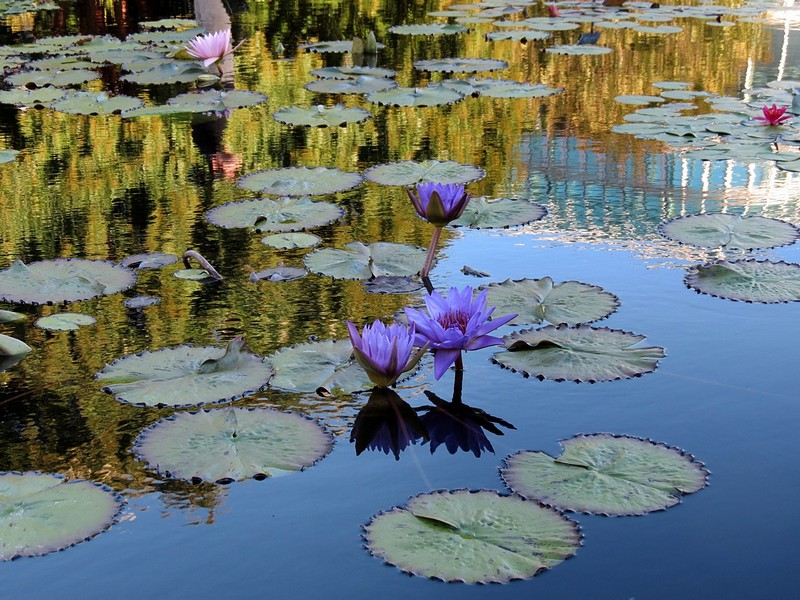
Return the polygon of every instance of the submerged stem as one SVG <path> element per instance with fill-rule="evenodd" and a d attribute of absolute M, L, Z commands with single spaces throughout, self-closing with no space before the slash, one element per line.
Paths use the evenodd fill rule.
<path fill-rule="evenodd" d="M 442 231 L 442 227 L 435 227 L 424 266 L 420 274 L 423 280 L 428 277 L 432 266 L 437 245 Z"/>

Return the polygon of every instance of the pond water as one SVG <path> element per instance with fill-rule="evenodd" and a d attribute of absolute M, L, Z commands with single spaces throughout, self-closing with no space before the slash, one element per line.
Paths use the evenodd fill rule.
<path fill-rule="evenodd" d="M 682 279 L 690 266 L 745 254 L 680 245 L 660 237 L 656 227 L 666 219 L 703 212 L 772 216 L 800 225 L 800 176 L 765 160 L 705 162 L 686 153 L 692 148 L 610 131 L 638 107 L 613 101 L 617 95 L 658 94 L 653 81 L 686 81 L 691 89 L 742 99 L 742 89 L 800 78 L 800 20 L 791 7 L 762 1 L 758 18 L 740 16 L 732 26 L 714 27 L 711 19 L 669 19 L 683 31 L 666 34 L 596 28 L 612 53 L 598 56 L 550 54 L 545 48 L 574 42 L 593 27 L 587 22 L 542 41 L 488 40 L 483 34 L 508 29 L 497 23 L 472 23 L 467 34 L 432 36 L 394 35 L 391 25 L 445 21 L 427 13 L 448 8 L 447 2 L 361 1 L 140 2 L 61 2 L 56 9 L 9 16 L 0 22 L 0 41 L 13 45 L 52 35 L 126 35 L 140 31 L 140 22 L 203 15 L 230 20 L 234 40 L 241 41 L 224 76 L 238 89 L 264 92 L 267 102 L 211 118 L 187 114 L 149 117 L 86 116 L 0 104 L 0 148 L 21 151 L 14 161 L 0 166 L 0 267 L 61 257 L 119 260 L 133 253 L 197 250 L 225 277 L 221 282 L 199 283 L 171 276 L 179 265 L 140 271 L 137 284 L 127 292 L 62 306 L 1 305 L 28 315 L 26 322 L 0 325 L 0 332 L 25 341 L 33 352 L 0 376 L 0 470 L 53 472 L 104 483 L 127 500 L 111 529 L 62 552 L 0 563 L 5 598 L 136 598 L 440 598 L 746 599 L 794 597 L 800 581 L 791 540 L 800 525 L 795 505 L 800 483 L 793 461 L 799 452 L 796 368 L 800 305 L 735 302 L 687 290 Z M 131 406 L 101 391 L 94 373 L 123 355 L 181 345 L 222 346 L 240 334 L 261 357 L 298 343 L 347 337 L 346 320 L 361 324 L 419 303 L 421 295 L 377 295 L 360 284 L 314 274 L 292 282 L 249 281 L 249 273 L 280 265 L 301 266 L 308 249 L 271 250 L 253 230 L 216 228 L 203 215 L 211 208 L 257 195 L 236 186 L 238 177 L 266 169 L 318 165 L 360 172 L 375 165 L 402 160 L 448 160 L 485 168 L 486 176 L 466 187 L 475 196 L 527 198 L 548 208 L 545 219 L 509 229 L 446 229 L 430 281 L 439 290 L 513 279 L 549 277 L 598 285 L 620 298 L 620 308 L 598 325 L 638 333 L 667 351 L 655 372 L 628 380 L 579 384 L 526 378 L 491 363 L 494 348 L 465 353 L 463 401 L 515 426 L 489 438 L 496 452 L 449 454 L 444 446 L 411 445 L 396 457 L 375 450 L 356 455 L 349 431 L 367 395 L 297 394 L 268 388 L 233 403 L 295 411 L 321 421 L 336 438 L 332 452 L 312 468 L 288 476 L 218 485 L 164 479 L 135 458 L 131 446 L 139 432 L 177 409 Z M 464 585 L 408 576 L 367 553 L 361 531 L 372 516 L 429 490 L 484 489 L 509 493 L 498 473 L 504 457 L 523 449 L 560 454 L 559 440 L 597 432 L 644 437 L 686 450 L 710 469 L 709 486 L 670 509 L 635 518 L 567 514 L 580 525 L 584 541 L 573 558 L 532 579 L 501 585 Z M 379 106 L 354 95 L 318 94 L 304 89 L 313 68 L 354 64 L 352 54 L 303 52 L 300 43 L 351 39 L 372 30 L 385 46 L 377 55 L 376 66 L 394 69 L 401 86 L 422 87 L 449 77 L 499 77 L 562 88 L 564 93 L 544 98 L 471 97 L 445 107 L 408 108 Z M 346 209 L 342 220 L 313 230 L 325 248 L 380 241 L 428 246 L 433 227 L 416 216 L 403 188 L 371 183 L 320 198 Z M 345 128 L 287 127 L 271 117 L 280 107 L 338 104 L 368 109 L 373 118 Z M 138 85 L 124 80 L 121 68 L 108 67 L 83 89 L 136 96 L 153 105 L 193 88 L 191 84 Z M 471 75 L 425 73 L 411 63 L 446 56 L 507 60 L 507 70 Z M 413 406 L 426 405 L 425 389 L 449 399 L 453 371 L 436 381 L 428 362 L 397 390 Z M 32 325 L 36 318 L 64 310 L 91 314 L 98 322 L 73 332 L 48 332 Z M 761 259 L 800 262 L 798 244 L 747 253 Z M 161 298 L 155 306 L 129 310 L 122 301 L 142 294 Z M 543 4 L 530 4 L 507 20 L 547 16 Z M 465 265 L 491 275 L 481 280 L 463 273 Z M 694 114 L 712 110 L 699 100 Z"/>

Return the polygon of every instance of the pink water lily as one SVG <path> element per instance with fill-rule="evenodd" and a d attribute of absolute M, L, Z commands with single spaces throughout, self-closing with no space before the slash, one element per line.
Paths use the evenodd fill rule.
<path fill-rule="evenodd" d="M 234 51 L 241 43 L 234 47 L 231 46 L 231 30 L 227 29 L 212 33 L 199 35 L 191 40 L 186 48 L 187 53 L 193 57 L 202 60 L 205 68 L 220 61 L 226 56 Z"/>
<path fill-rule="evenodd" d="M 754 120 L 759 121 L 766 125 L 775 126 L 780 125 L 785 121 L 791 119 L 791 115 L 785 114 L 789 106 L 778 107 L 775 103 L 770 107 L 766 105 L 762 107 L 763 116 L 754 117 Z"/>
<path fill-rule="evenodd" d="M 402 374 L 415 368 L 427 348 L 427 344 L 414 353 L 415 328 L 398 324 L 386 325 L 377 320 L 371 325 L 366 325 L 360 335 L 354 323 L 348 321 L 347 324 L 355 358 L 358 363 L 365 371 L 371 382 L 380 387 L 392 386 Z"/>

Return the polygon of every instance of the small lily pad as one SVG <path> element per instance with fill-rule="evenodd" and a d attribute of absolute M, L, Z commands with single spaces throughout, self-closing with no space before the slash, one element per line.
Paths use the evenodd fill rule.
<path fill-rule="evenodd" d="M 365 178 L 359 173 L 342 171 L 336 168 L 318 167 L 314 168 L 302 167 L 287 167 L 262 171 L 241 177 L 237 182 L 238 186 L 244 189 L 256 191 L 268 195 L 291 196 L 302 196 L 331 194 L 352 189 L 362 184 Z"/>
<path fill-rule="evenodd" d="M 593 328 L 583 324 L 576 327 L 552 326 L 515 332 L 505 338 L 507 351 L 495 353 L 493 360 L 505 368 L 544 380 L 587 382 L 611 381 L 636 377 L 655 370 L 659 360 L 666 356 L 662 347 L 635 347 L 645 336 L 607 328 Z"/>
<path fill-rule="evenodd" d="M 277 199 L 262 198 L 248 201 L 231 202 L 208 211 L 205 216 L 208 221 L 223 228 L 253 228 L 258 232 L 285 232 L 298 231 L 326 225 L 344 216 L 345 212 L 340 206 L 330 203 L 312 200 L 307 197 L 294 198 L 286 197 Z"/>
<path fill-rule="evenodd" d="M 434 35 L 455 34 L 468 32 L 467 28 L 461 25 L 453 24 L 431 23 L 413 24 L 393 26 L 389 28 L 389 32 L 400 35 Z"/>
<path fill-rule="evenodd" d="M 120 266 L 138 269 L 154 269 L 169 265 L 178 261 L 178 257 L 174 254 L 154 252 L 155 253 L 143 253 L 127 256 L 120 261 Z"/>
<path fill-rule="evenodd" d="M 479 88 L 479 95 L 484 97 L 503 98 L 536 98 L 547 97 L 559 94 L 563 92 L 563 88 L 556 88 L 550 87 L 544 84 L 533 84 L 521 82 L 515 82 L 511 83 L 500 83 Z"/>
<path fill-rule="evenodd" d="M 391 89 L 397 87 L 397 82 L 391 79 L 362 76 L 356 78 L 338 79 L 319 79 L 309 83 L 304 86 L 307 90 L 318 93 L 347 94 L 367 94 Z M 275 119 L 281 122 L 286 122 L 280 119 Z"/>
<path fill-rule="evenodd" d="M 563 453 L 555 459 L 542 452 L 520 452 L 507 458 L 500 474 L 509 487 L 517 494 L 563 510 L 612 516 L 639 515 L 668 508 L 679 503 L 683 495 L 698 491 L 707 485 L 708 472 L 703 465 L 679 449 L 640 438 L 602 434 L 577 436 L 561 442 Z"/>
<path fill-rule="evenodd" d="M 0 91 L 0 103 L 9 104 L 27 107 L 41 107 L 49 105 L 52 102 L 65 96 L 67 91 L 60 88 L 49 87 L 30 90 L 17 88 L 9 90 L 4 90 Z"/>
<path fill-rule="evenodd" d="M 685 244 L 706 248 L 719 248 L 749 250 L 760 248 L 772 248 L 792 244 L 800 237 L 800 230 L 795 226 L 785 221 L 758 216 L 742 216 L 720 213 L 711 213 L 676 218 L 659 225 L 659 232 L 667 238 Z"/>
<path fill-rule="evenodd" d="M 369 111 L 355 107 L 348 108 L 343 105 L 327 107 L 321 105 L 313 107 L 294 106 L 281 108 L 272 115 L 275 120 L 286 125 L 314 127 L 343 127 L 349 124 L 361 123 L 373 117 Z"/>
<path fill-rule="evenodd" d="M 633 30 L 640 33 L 653 34 L 667 34 L 678 33 L 684 30 L 679 26 L 668 25 L 654 26 L 637 25 L 630 28 Z"/>
<path fill-rule="evenodd" d="M 125 356 L 108 365 L 96 374 L 96 379 L 104 384 L 103 390 L 114 395 L 120 401 L 143 406 L 194 406 L 210 403 L 229 402 L 249 392 L 262 389 L 274 373 L 271 364 L 250 352 L 241 336 L 231 340 L 226 348 L 181 346 Z"/>
<path fill-rule="evenodd" d="M 280 249 L 312 248 L 321 243 L 321 238 L 312 234 L 301 232 L 296 232 L 292 233 L 280 233 L 267 236 L 261 240 L 262 243 L 273 248 Z"/>
<path fill-rule="evenodd" d="M 384 242 L 376 242 L 368 245 L 355 241 L 346 244 L 346 249 L 324 248 L 313 251 L 304 258 L 305 265 L 310 271 L 338 279 L 364 280 L 379 276 L 411 276 L 417 274 L 423 267 L 426 255 L 426 250 L 415 246 Z"/>
<path fill-rule="evenodd" d="M 209 272 L 204 269 L 198 268 L 188 268 L 186 269 L 181 269 L 173 272 L 173 276 L 180 279 L 195 281 L 208 282 L 216 280 Z"/>
<path fill-rule="evenodd" d="M 157 422 L 142 432 L 134 443 L 134 452 L 152 468 L 170 477 L 187 480 L 226 483 L 252 478 L 275 477 L 301 471 L 325 457 L 332 449 L 332 436 L 312 420 L 295 413 L 281 412 L 266 408 L 232 408 L 182 412 Z"/>
<path fill-rule="evenodd" d="M 53 110 L 69 114 L 96 115 L 118 114 L 125 110 L 130 110 L 141 107 L 143 103 L 142 99 L 126 96 L 109 96 L 103 92 L 99 93 L 91 92 L 76 92 L 56 100 L 50 105 Z"/>
<path fill-rule="evenodd" d="M 2 150 L 0 153 L 0 164 L 13 162 L 17 157 L 20 151 L 16 150 Z"/>
<path fill-rule="evenodd" d="M 268 268 L 261 271 L 251 273 L 249 277 L 249 281 L 261 281 L 280 282 L 291 281 L 305 277 L 308 273 L 305 269 L 293 267 L 283 267 Z"/>
<path fill-rule="evenodd" d="M 623 104 L 644 105 L 656 103 L 661 103 L 665 101 L 661 96 L 641 95 L 623 95 L 615 97 L 615 101 Z"/>
<path fill-rule="evenodd" d="M 4 532 L 0 539 L 0 560 L 11 560 L 19 557 L 38 556 L 65 549 L 95 536 L 111 526 L 122 505 L 118 497 L 107 487 L 85 480 L 75 479 L 68 481 L 61 475 L 32 472 L 0 472 L 0 502 L 4 508 L 0 515 L 0 526 Z"/>
<path fill-rule="evenodd" d="M 689 87 L 693 84 L 691 82 L 677 81 L 659 81 L 652 84 L 654 88 L 655 87 L 659 89 L 670 90 L 681 90 Z"/>
<path fill-rule="evenodd" d="M 147 296 L 138 296 L 132 298 L 126 299 L 124 302 L 125 307 L 132 309 L 139 309 L 154 305 L 160 303 L 160 298 L 153 297 Z"/>
<path fill-rule="evenodd" d="M 781 261 L 775 262 L 747 259 L 749 260 L 726 261 L 693 267 L 685 278 L 686 285 L 697 292 L 731 300 L 759 303 L 780 303 L 800 301 L 800 265 Z"/>
<path fill-rule="evenodd" d="M 421 71 L 432 72 L 459 73 L 468 73 L 494 71 L 508 68 L 508 63 L 502 60 L 475 58 L 443 58 L 439 59 L 414 61 L 413 67 Z"/>
<path fill-rule="evenodd" d="M 576 45 L 557 45 L 552 47 L 546 48 L 546 52 L 554 54 L 573 55 L 601 55 L 613 52 L 612 48 L 588 44 Z"/>
<path fill-rule="evenodd" d="M 483 169 L 472 165 L 467 165 L 451 161 L 426 160 L 421 162 L 407 161 L 377 165 L 364 171 L 364 177 L 370 181 L 384 185 L 412 186 L 423 182 L 465 184 L 482 179 L 486 173 Z"/>
<path fill-rule="evenodd" d="M 319 53 L 343 53 L 352 52 L 353 46 L 353 41 L 323 41 L 311 43 L 301 44 L 297 48 L 310 52 Z M 385 47 L 385 44 L 378 43 L 376 48 L 380 49 Z"/>
<path fill-rule="evenodd" d="M 417 88 L 397 87 L 393 89 L 371 93 L 367 95 L 366 99 L 371 102 L 382 105 L 401 107 L 426 107 L 446 105 L 458 102 L 466 97 L 458 91 L 440 86 Z"/>
<path fill-rule="evenodd" d="M 377 67 L 359 66 L 346 66 L 333 66 L 316 69 L 311 71 L 311 75 L 320 78 L 345 79 L 352 79 L 361 76 L 365 76 L 377 78 L 390 78 L 396 76 L 396 71 L 389 69 Z"/>
<path fill-rule="evenodd" d="M 0 310 L 0 323 L 7 323 L 22 322 L 26 320 L 27 316 L 21 313 L 16 312 L 7 310 Z"/>
<path fill-rule="evenodd" d="M 547 209 L 541 205 L 524 200 L 508 198 L 490 199 L 483 197 L 471 198 L 460 218 L 450 223 L 457 227 L 468 227 L 477 229 L 490 228 L 505 228 L 527 224 L 543 219 L 547 214 Z"/>
<path fill-rule="evenodd" d="M 120 77 L 121 80 L 142 85 L 174 84 L 181 83 L 192 83 L 200 77 L 208 74 L 208 70 L 203 67 L 202 64 L 194 62 L 174 61 L 171 63 L 162 64 L 152 69 L 139 72 L 126 74 Z"/>
<path fill-rule="evenodd" d="M 76 330 L 85 325 L 92 325 L 96 323 L 96 319 L 90 315 L 68 312 L 63 312 L 39 318 L 35 323 L 36 326 L 50 331 L 65 331 Z"/>
<path fill-rule="evenodd" d="M 566 324 L 571 325 L 588 324 L 605 318 L 615 312 L 619 305 L 617 297 L 597 286 L 570 280 L 556 285 L 550 277 L 539 279 L 507 280 L 501 283 L 493 283 L 478 289 L 488 289 L 487 298 L 488 305 L 495 306 L 495 314 L 518 314 L 509 324 L 520 325 L 547 322 L 554 325 Z"/>
<path fill-rule="evenodd" d="M 523 43 L 530 41 L 544 40 L 550 38 L 551 34 L 545 31 L 530 29 L 516 29 L 504 31 L 495 31 L 487 33 L 484 37 L 490 41 L 494 41 L 511 40 Z"/>
<path fill-rule="evenodd" d="M 504 583 L 517 579 L 527 579 L 555 566 L 574 554 L 582 542 L 578 525 L 558 512 L 515 496 L 502 496 L 493 491 L 454 490 L 421 494 L 410 499 L 406 506 L 376 515 L 364 528 L 367 547 L 371 554 L 411 574 L 453 582 L 476 583 Z"/>

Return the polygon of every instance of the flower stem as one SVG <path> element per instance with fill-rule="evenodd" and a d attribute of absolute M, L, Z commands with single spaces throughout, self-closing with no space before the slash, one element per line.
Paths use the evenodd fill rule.
<path fill-rule="evenodd" d="M 464 374 L 462 356 L 459 354 L 455 364 L 455 377 L 452 401 L 453 405 L 461 404 L 462 391 L 463 385 L 463 372 Z"/>
<path fill-rule="evenodd" d="M 442 227 L 435 227 L 424 266 L 420 274 L 423 279 L 428 277 L 432 266 L 437 245 L 442 231 Z"/>

